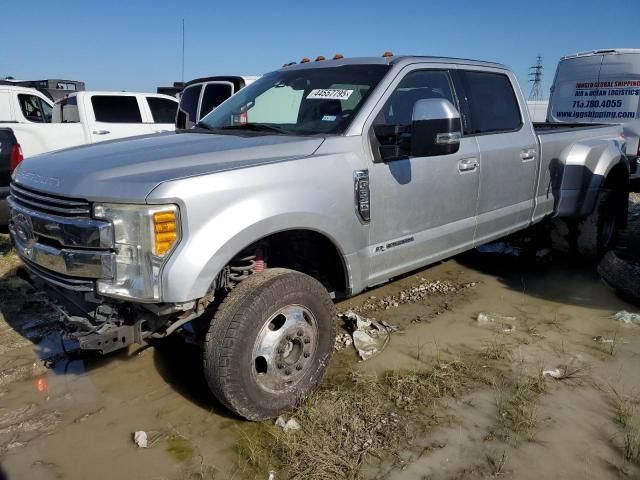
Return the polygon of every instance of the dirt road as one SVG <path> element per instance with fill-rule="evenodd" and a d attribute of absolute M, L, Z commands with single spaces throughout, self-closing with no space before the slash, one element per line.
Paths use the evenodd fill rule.
<path fill-rule="evenodd" d="M 3 237 L 0 241 L 0 455 L 0 479 L 103 479 L 266 478 L 273 467 L 277 478 L 333 478 L 323 474 L 322 466 L 355 478 L 424 479 L 484 478 L 640 478 L 640 325 L 621 323 L 611 316 L 620 311 L 638 312 L 640 308 L 626 303 L 602 283 L 592 267 L 564 263 L 560 258 L 545 266 L 511 257 L 468 255 L 426 269 L 337 305 L 339 310 L 355 309 L 363 314 L 401 327 L 404 333 L 394 333 L 387 348 L 373 359 L 361 363 L 352 347 L 336 353 L 320 396 L 295 413 L 303 429 L 285 435 L 270 424 L 247 424 L 229 416 L 212 398 L 204 385 L 197 349 L 179 342 L 132 350 L 100 359 L 61 361 L 49 370 L 37 358 L 59 348 L 59 341 L 47 330 L 57 315 L 45 301 L 13 275 L 18 263 Z M 285 455 L 296 450 L 304 456 L 315 474 L 299 476 L 302 467 Z M 151 448 L 138 449 L 131 436 L 137 429 L 148 432 Z M 346 417 L 362 419 L 367 439 L 354 437 L 355 423 L 347 427 Z M 357 394 L 357 381 L 370 395 L 366 400 Z M 336 410 L 352 405 L 355 411 L 335 416 Z M 369 429 L 366 422 L 375 417 L 377 424 Z M 332 430 L 332 436 L 321 437 L 322 430 Z M 312 445 L 329 437 L 329 445 Z M 430 288 L 437 280 L 447 287 Z M 373 374 L 382 382 L 367 383 Z M 332 407 L 321 411 L 328 398 Z"/>

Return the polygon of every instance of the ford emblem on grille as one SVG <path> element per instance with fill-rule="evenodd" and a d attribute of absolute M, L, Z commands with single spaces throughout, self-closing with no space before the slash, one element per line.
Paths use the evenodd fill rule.
<path fill-rule="evenodd" d="M 36 238 L 33 230 L 33 226 L 30 217 L 27 216 L 21 213 L 16 213 L 12 218 L 12 222 L 15 233 L 18 237 L 24 243 L 26 247 L 31 247 L 36 242 Z"/>

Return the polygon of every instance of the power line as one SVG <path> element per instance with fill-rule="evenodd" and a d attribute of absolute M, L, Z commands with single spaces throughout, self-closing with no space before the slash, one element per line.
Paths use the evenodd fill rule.
<path fill-rule="evenodd" d="M 529 100 L 542 100 L 543 98 L 541 91 L 542 75 L 543 68 L 542 61 L 542 56 L 538 55 L 534 66 L 529 67 L 530 72 L 528 74 L 530 78 L 529 81 L 533 83 L 531 90 L 529 94 Z"/>

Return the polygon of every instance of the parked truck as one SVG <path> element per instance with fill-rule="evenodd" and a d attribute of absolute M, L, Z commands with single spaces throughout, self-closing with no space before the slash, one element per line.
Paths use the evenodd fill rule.
<path fill-rule="evenodd" d="M 128 92 L 100 92 L 96 91 L 72 93 L 54 104 L 43 94 L 36 89 L 18 86 L 0 84 L 0 127 L 11 128 L 22 147 L 25 158 L 42 153 L 85 144 L 139 135 L 145 135 L 173 130 L 178 103 L 176 99 L 165 95 Z"/>
<path fill-rule="evenodd" d="M 23 159 L 22 150 L 12 130 L 8 128 L 0 128 L 0 226 L 6 226 L 8 221 L 9 211 L 6 199 L 9 194 L 9 190 L 11 174 Z"/>
<path fill-rule="evenodd" d="M 501 64 L 449 58 L 387 55 L 383 57 L 336 59 L 290 65 L 265 75 L 224 102 L 190 130 L 77 148 L 24 160 L 14 174 L 10 198 L 12 240 L 34 282 L 67 307 L 66 334 L 81 350 L 105 353 L 184 330 L 202 345 L 204 370 L 209 387 L 223 404 L 240 416 L 254 420 L 273 417 L 296 404 L 319 384 L 332 355 L 335 330 L 333 299 L 349 297 L 400 275 L 545 221 L 554 226 L 557 247 L 595 258 L 607 248 L 625 220 L 629 172 L 620 125 L 533 124 L 514 74 Z"/>

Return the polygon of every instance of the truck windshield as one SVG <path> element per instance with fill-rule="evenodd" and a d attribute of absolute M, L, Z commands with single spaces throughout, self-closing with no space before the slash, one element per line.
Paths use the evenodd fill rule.
<path fill-rule="evenodd" d="M 267 74 L 251 85 L 241 90 L 202 119 L 198 126 L 212 130 L 241 130 L 288 134 L 340 134 L 344 132 L 364 102 L 389 69 L 388 65 L 345 65 L 347 66 L 281 70 Z"/>

